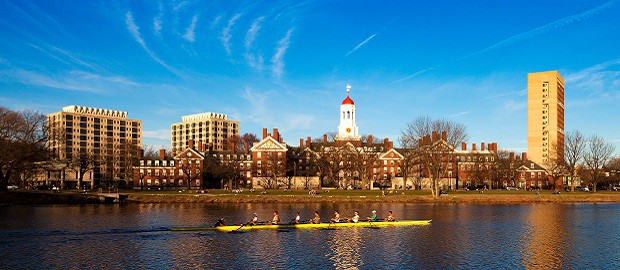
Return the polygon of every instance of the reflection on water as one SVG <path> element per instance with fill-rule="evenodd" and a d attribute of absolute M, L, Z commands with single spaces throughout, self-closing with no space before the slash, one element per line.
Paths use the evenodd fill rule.
<path fill-rule="evenodd" d="M 152 268 L 303 269 L 314 268 L 341 269 L 463 268 L 468 269 L 520 268 L 529 269 L 560 269 L 619 268 L 620 204 L 534 204 L 512 205 L 451 205 L 326 203 L 322 204 L 171 204 L 54 206 L 13 206 L 0 208 L 0 268 L 116 268 L 137 269 Z M 311 218 L 315 209 L 327 221 L 335 208 L 345 217 L 350 217 L 357 210 L 363 218 L 374 208 L 383 216 L 391 209 L 399 219 L 434 219 L 430 226 L 372 228 L 358 227 L 324 231 L 312 229 L 286 231 L 266 230 L 235 234 L 212 232 L 170 232 L 168 228 L 178 226 L 198 226 L 213 223 L 222 217 L 230 224 L 247 221 L 255 211 L 262 220 L 269 220 L 272 210 L 279 210 L 282 220 L 287 221 L 293 218 L 295 212 L 300 211 L 303 219 Z"/>

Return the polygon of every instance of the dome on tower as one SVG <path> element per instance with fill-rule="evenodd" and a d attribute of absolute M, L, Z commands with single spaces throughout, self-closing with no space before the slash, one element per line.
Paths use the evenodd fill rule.
<path fill-rule="evenodd" d="M 347 95 L 347 97 L 342 101 L 342 105 L 354 105 L 354 101 Z"/>

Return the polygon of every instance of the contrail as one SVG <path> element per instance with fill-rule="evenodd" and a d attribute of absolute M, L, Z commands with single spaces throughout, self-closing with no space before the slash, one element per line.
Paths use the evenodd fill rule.
<path fill-rule="evenodd" d="M 515 35 L 496 43 L 491 46 L 464 56 L 451 60 L 443 64 L 435 66 L 435 67 L 422 70 L 390 83 L 389 85 L 395 84 L 412 78 L 433 69 L 438 68 L 451 63 L 465 59 L 494 49 L 511 45 L 519 41 L 533 37 L 567 25 L 590 17 L 603 10 L 609 8 L 618 2 L 617 0 L 613 0 L 594 8 L 578 14 L 566 17 L 534 29 L 520 34 Z"/>
<path fill-rule="evenodd" d="M 356 46 L 343 57 L 346 57 L 357 50 L 365 44 L 374 38 L 378 33 L 376 33 L 370 36 L 365 40 Z"/>

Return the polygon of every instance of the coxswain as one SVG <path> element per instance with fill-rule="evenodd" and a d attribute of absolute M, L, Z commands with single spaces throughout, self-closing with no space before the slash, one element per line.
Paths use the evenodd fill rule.
<path fill-rule="evenodd" d="M 220 218 L 216 223 L 214 226 L 215 227 L 225 226 L 224 219 L 222 218 Z"/>
<path fill-rule="evenodd" d="M 280 219 L 278 215 L 278 211 L 274 211 L 273 214 L 274 216 L 271 222 L 272 224 L 276 224 L 280 222 Z"/>
<path fill-rule="evenodd" d="M 392 222 L 396 221 L 395 217 L 392 211 L 388 211 L 388 216 L 385 220 L 385 221 Z"/>
<path fill-rule="evenodd" d="M 320 218 L 319 213 L 320 212 L 316 211 L 314 213 L 314 217 L 315 218 L 311 219 L 311 223 L 314 224 L 319 224 L 320 222 Z"/>
<path fill-rule="evenodd" d="M 336 210 L 335 209 L 334 216 L 335 214 L 334 219 L 333 217 L 330 221 L 333 223 L 341 222 L 340 221 L 340 215 L 338 211 Z"/>
<path fill-rule="evenodd" d="M 377 217 L 376 210 L 372 210 L 372 213 L 370 217 L 368 217 L 366 218 L 370 221 L 377 221 Z"/>
<path fill-rule="evenodd" d="M 258 222 L 258 218 L 256 213 L 253 213 L 253 218 L 246 224 L 252 226 L 256 224 Z"/>
<path fill-rule="evenodd" d="M 357 211 L 356 212 L 355 210 L 354 215 L 351 219 L 347 220 L 352 223 L 357 223 L 359 220 L 359 215 Z"/>

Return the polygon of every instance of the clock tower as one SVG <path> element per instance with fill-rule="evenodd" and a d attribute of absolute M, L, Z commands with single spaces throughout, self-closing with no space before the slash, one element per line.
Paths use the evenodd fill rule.
<path fill-rule="evenodd" d="M 351 86 L 347 84 L 346 88 L 347 94 L 346 98 L 342 102 L 340 109 L 340 124 L 338 128 L 338 133 L 337 140 L 360 140 L 361 138 L 358 134 L 358 128 L 355 122 L 356 116 L 356 109 L 353 101 L 350 97 L 350 90 Z"/>

